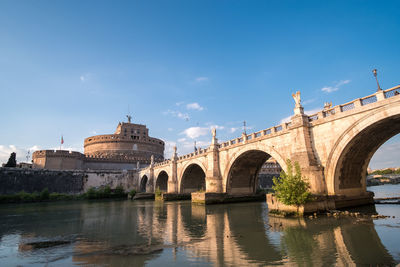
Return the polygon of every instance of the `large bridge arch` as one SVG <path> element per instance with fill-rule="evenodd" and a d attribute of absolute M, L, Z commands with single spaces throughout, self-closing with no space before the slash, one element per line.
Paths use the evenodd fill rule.
<path fill-rule="evenodd" d="M 372 157 L 378 148 L 389 139 L 400 132 L 400 106 L 397 101 L 390 104 L 372 111 L 358 120 L 351 126 L 345 130 L 335 143 L 328 157 L 325 172 L 328 194 L 331 195 L 359 195 L 366 193 L 366 183 L 365 179 L 368 165 Z"/>
<path fill-rule="evenodd" d="M 272 147 L 257 143 L 259 144 L 248 144 L 234 153 L 230 159 L 224 171 L 223 178 L 225 191 L 231 194 L 250 193 L 254 193 L 256 189 L 257 176 L 260 169 L 267 159 L 271 157 L 276 160 L 284 171 L 287 169 L 286 162 L 282 156 Z"/>
<path fill-rule="evenodd" d="M 164 170 L 161 170 L 156 177 L 155 188 L 156 189 L 158 189 L 163 192 L 167 192 L 168 190 L 168 181 L 169 177 L 168 173 Z"/>
<path fill-rule="evenodd" d="M 206 175 L 206 170 L 202 163 L 198 161 L 189 161 L 182 170 L 181 175 L 179 181 L 179 192 L 182 193 L 189 193 L 194 192 L 200 190 L 206 190 L 206 181 L 205 183 Z"/>

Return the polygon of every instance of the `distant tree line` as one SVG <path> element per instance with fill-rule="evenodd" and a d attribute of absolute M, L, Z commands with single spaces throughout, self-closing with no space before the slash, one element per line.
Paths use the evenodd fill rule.
<path fill-rule="evenodd" d="M 375 175 L 379 175 L 396 174 L 400 174 L 400 168 L 396 169 L 390 169 L 376 170 L 369 174 Z"/>

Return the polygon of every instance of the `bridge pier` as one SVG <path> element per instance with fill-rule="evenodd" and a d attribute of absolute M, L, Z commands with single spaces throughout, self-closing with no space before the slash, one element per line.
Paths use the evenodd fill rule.
<path fill-rule="evenodd" d="M 319 165 L 315 154 L 312 142 L 311 130 L 310 129 L 311 125 L 309 121 L 309 117 L 303 113 L 303 108 L 297 112 L 295 108 L 295 114 L 291 119 L 292 123 L 291 140 L 294 145 L 291 152 L 291 158 L 292 162 L 298 162 L 301 168 L 302 174 L 303 176 L 308 178 L 310 185 L 310 189 L 313 194 L 322 195 L 326 194 L 325 180 L 322 166 Z"/>
<path fill-rule="evenodd" d="M 208 168 L 206 172 L 206 179 L 205 177 L 206 183 L 206 192 L 213 193 L 223 193 L 223 184 L 222 177 L 220 171 L 220 167 L 218 142 L 216 137 L 214 133 L 213 134 L 212 142 L 210 146 L 210 148 L 209 146 L 210 151 L 207 158 Z"/>

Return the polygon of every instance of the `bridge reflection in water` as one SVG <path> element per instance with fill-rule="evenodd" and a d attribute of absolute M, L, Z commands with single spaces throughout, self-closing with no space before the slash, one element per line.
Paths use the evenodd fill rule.
<path fill-rule="evenodd" d="M 114 266 L 133 266 L 154 265 L 173 266 L 178 264 L 187 265 L 192 264 L 216 266 L 260 266 L 276 264 L 317 265 L 332 265 L 345 266 L 369 264 L 376 265 L 395 265 L 395 261 L 383 245 L 375 230 L 374 223 L 369 218 L 361 221 L 351 217 L 338 219 L 325 217 L 311 220 L 268 217 L 268 211 L 265 203 L 241 203 L 225 205 L 203 206 L 191 205 L 189 201 L 164 203 L 148 201 L 107 202 L 43 205 L 29 205 L 17 211 L 10 209 L 10 213 L 0 209 L 0 236 L 1 240 L 12 233 L 20 233 L 18 258 L 33 257 L 35 262 L 45 262 L 51 254 L 53 264 L 64 263 L 69 260 L 75 265 L 88 264 Z M 28 241 L 53 240 L 60 238 L 71 240 L 70 247 L 54 247 L 50 252 L 42 249 L 29 253 L 21 244 Z M 7 260 L 0 250 L 0 257 Z"/>

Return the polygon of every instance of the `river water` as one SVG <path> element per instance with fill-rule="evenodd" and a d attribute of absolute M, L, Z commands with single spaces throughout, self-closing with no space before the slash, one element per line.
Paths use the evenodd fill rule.
<path fill-rule="evenodd" d="M 376 265 L 394 266 L 400 262 L 400 205 L 378 205 L 360 208 L 365 213 L 376 211 L 380 214 L 394 216 L 396 218 L 378 219 L 346 217 L 336 218 L 322 216 L 316 219 L 285 219 L 268 216 L 268 208 L 264 202 L 242 203 L 204 206 L 192 205 L 190 201 L 174 202 L 134 201 L 114 201 L 43 203 L 0 206 L 0 266 L 69 266 L 73 265 L 94 266 L 261 266 L 269 265 L 342 266 L 371 264 Z M 372 187 L 368 190 L 382 191 L 383 187 Z M 393 186 L 393 190 L 399 192 L 400 187 Z"/>

